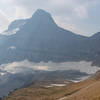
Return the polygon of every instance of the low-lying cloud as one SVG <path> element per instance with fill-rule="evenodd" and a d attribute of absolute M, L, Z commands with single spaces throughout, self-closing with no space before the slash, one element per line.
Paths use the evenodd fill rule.
<path fill-rule="evenodd" d="M 79 62 L 69 62 L 59 63 L 49 62 L 47 63 L 43 62 L 37 63 L 31 62 L 27 60 L 25 60 L 23 61 L 10 63 L 8 64 L 2 64 L 0 67 L 0 68 L 2 71 L 6 71 L 6 72 L 14 74 L 16 73 L 25 72 L 31 70 L 31 71 L 34 70 L 32 71 L 36 70 L 49 71 L 64 70 L 79 70 L 81 72 L 85 72 L 89 74 L 93 74 L 94 73 L 98 70 L 100 69 L 100 68 L 95 66 L 91 66 L 92 62 L 81 61 Z"/>

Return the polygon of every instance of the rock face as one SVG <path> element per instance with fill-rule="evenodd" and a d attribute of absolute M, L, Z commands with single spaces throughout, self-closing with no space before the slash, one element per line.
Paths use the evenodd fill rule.
<path fill-rule="evenodd" d="M 13 35 L 1 35 L 0 38 L 0 64 L 5 63 L 7 63 L 15 61 L 21 61 L 25 59 L 27 59 L 30 61 L 36 62 L 45 61 L 45 62 L 49 61 L 58 62 L 71 61 L 75 61 L 86 60 L 95 62 L 92 64 L 96 64 L 99 65 L 100 51 L 99 45 L 100 41 L 99 37 L 99 33 L 96 34 L 91 37 L 86 37 L 79 35 L 77 35 L 69 31 L 63 29 L 58 26 L 54 21 L 51 15 L 47 12 L 43 10 L 39 9 L 33 14 L 33 15 L 30 19 L 22 20 L 17 20 L 13 22 L 12 22 L 8 29 L 4 32 L 14 33 Z"/>

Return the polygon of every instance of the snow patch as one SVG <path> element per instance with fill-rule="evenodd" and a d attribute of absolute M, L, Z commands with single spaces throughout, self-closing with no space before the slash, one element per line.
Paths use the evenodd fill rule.
<path fill-rule="evenodd" d="M 12 46 L 8 48 L 8 50 L 11 49 L 11 50 L 15 50 L 17 48 L 14 46 Z"/>
<path fill-rule="evenodd" d="M 65 84 L 52 84 L 48 86 L 44 86 L 47 88 L 54 87 L 63 87 L 67 85 Z"/>
<path fill-rule="evenodd" d="M 51 84 L 51 86 L 55 86 L 62 87 L 67 85 L 65 84 Z"/>
<path fill-rule="evenodd" d="M 3 76 L 7 73 L 0 72 L 0 76 Z"/>
<path fill-rule="evenodd" d="M 16 29 L 9 31 L 4 32 L 1 34 L 6 35 L 12 35 L 16 34 L 16 31 L 17 33 L 20 29 L 21 28 L 16 28 Z"/>

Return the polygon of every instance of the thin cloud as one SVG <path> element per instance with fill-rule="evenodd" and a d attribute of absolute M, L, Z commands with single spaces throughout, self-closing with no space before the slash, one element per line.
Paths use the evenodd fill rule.
<path fill-rule="evenodd" d="M 84 19 L 84 18 L 88 18 L 88 11 L 86 7 L 82 5 L 80 6 L 75 8 L 74 10 L 78 17 Z"/>
<path fill-rule="evenodd" d="M 31 71 L 34 70 L 32 71 L 37 70 L 49 71 L 64 70 L 79 70 L 81 72 L 85 72 L 89 74 L 93 74 L 94 73 L 98 70 L 100 69 L 100 68 L 95 66 L 91 66 L 92 62 L 81 61 L 79 62 L 67 62 L 61 63 L 47 62 L 48 63 L 43 62 L 37 63 L 31 62 L 27 60 L 23 60 L 25 61 L 16 62 L 5 64 L 0 65 L 0 70 L 4 71 L 5 73 L 5 71 L 9 73 L 14 73 L 12 74 L 23 72 L 29 71 L 31 68 Z"/>
<path fill-rule="evenodd" d="M 96 24 L 96 25 L 91 24 L 91 21 L 95 21 L 95 23 L 97 23 L 100 17 L 100 14 L 95 20 L 95 17 L 91 18 L 91 12 L 93 16 L 94 14 L 94 12 L 91 11 L 94 10 L 94 9 L 100 7 L 100 0 L 40 0 L 42 1 L 38 0 L 0 0 L 0 8 L 7 17 L 7 20 L 9 20 L 9 22 L 14 21 L 12 20 L 23 18 L 27 18 L 31 17 L 33 13 L 36 9 L 41 8 L 48 11 L 49 12 L 54 16 L 59 17 L 62 22 L 58 20 L 56 21 L 61 23 L 58 25 L 62 25 L 62 27 L 64 26 L 61 24 L 65 23 L 67 25 L 63 28 L 69 29 L 67 26 L 72 25 L 74 24 L 74 28 L 73 29 L 75 29 L 74 32 L 85 35 L 91 35 L 88 33 L 95 33 L 97 29 L 98 32 L 99 31 L 99 27 L 98 29 L 96 28 L 100 26 Z M 72 19 L 69 21 L 65 21 L 66 17 Z M 85 27 L 88 22 L 88 27 L 89 28 Z M 97 10 L 95 13 L 97 14 L 98 14 Z M 79 30 L 80 28 L 80 32 L 78 32 Z M 98 6 L 98 7 L 96 6 L 97 4 Z M 0 28 L 2 28 L 1 25 Z M 72 27 L 73 27 L 73 26 L 69 26 Z M 78 19 L 78 23 L 77 21 Z M 74 30 L 70 30 L 72 31 Z M 1 19 L 2 21 L 2 18 Z"/>
<path fill-rule="evenodd" d="M 9 24 L 9 22 L 5 14 L 1 11 L 0 12 L 0 31 L 2 31 L 6 29 L 7 29 L 7 28 Z"/>

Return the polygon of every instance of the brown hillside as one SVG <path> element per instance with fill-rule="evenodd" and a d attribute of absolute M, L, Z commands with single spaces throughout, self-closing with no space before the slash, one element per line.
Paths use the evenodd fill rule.
<path fill-rule="evenodd" d="M 77 87 L 81 87 L 81 89 L 80 90 L 76 92 L 71 95 L 68 96 L 64 99 L 62 100 L 100 100 L 100 72 L 97 72 L 96 75 L 89 79 L 83 82 L 76 84 Z"/>
<path fill-rule="evenodd" d="M 38 85 L 38 86 L 31 85 L 30 87 L 22 89 L 20 89 L 14 92 L 7 97 L 3 99 L 6 100 L 100 100 L 100 72 L 97 72 L 94 76 L 82 82 L 76 83 L 72 83 L 66 86 L 62 87 L 50 87 L 48 88 L 41 86 Z"/>

